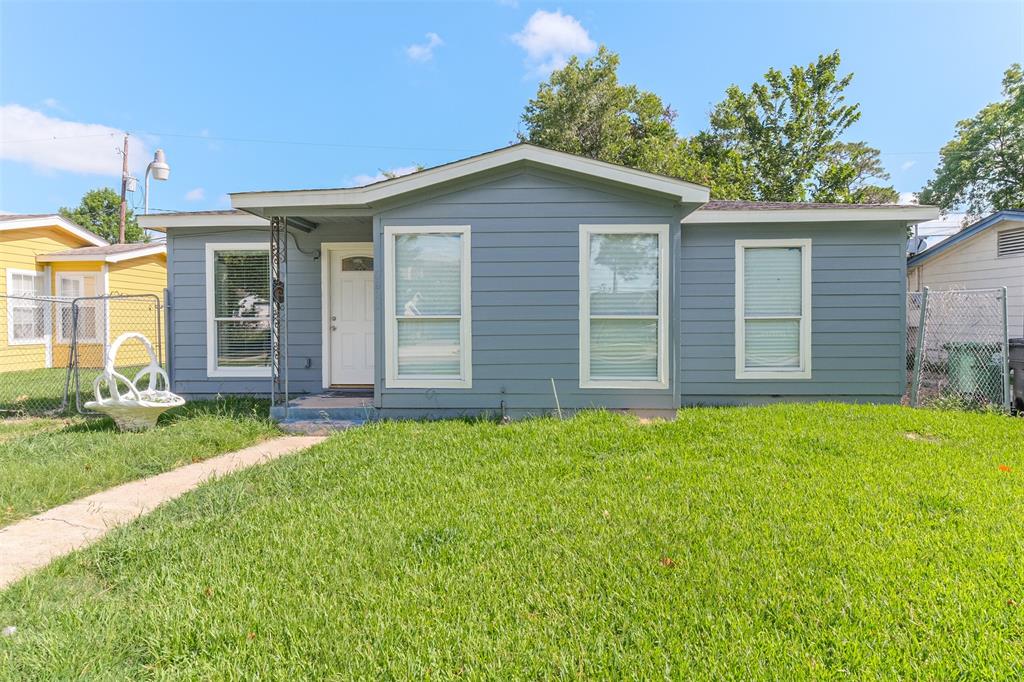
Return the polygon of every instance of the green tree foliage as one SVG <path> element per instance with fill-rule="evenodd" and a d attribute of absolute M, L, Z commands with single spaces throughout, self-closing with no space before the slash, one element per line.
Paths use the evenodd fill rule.
<path fill-rule="evenodd" d="M 870 184 L 871 179 L 889 179 L 878 158 L 879 151 L 862 142 L 844 143 L 840 138 L 861 116 L 859 104 L 847 104 L 844 93 L 854 75 L 839 76 L 840 54 L 834 51 L 805 66 L 792 66 L 787 73 L 771 68 L 765 73 L 763 81 L 752 84 L 748 91 L 734 85 L 727 89 L 725 99 L 712 110 L 705 146 L 733 152 L 743 171 L 733 171 L 750 184 L 736 197 L 770 201 L 794 201 L 863 202 L 894 201 L 898 196 L 894 189 Z M 716 151 L 710 158 L 723 158 L 723 151 Z M 719 162 L 712 163 L 713 172 L 718 172 Z"/>
<path fill-rule="evenodd" d="M 939 165 L 933 177 L 919 195 L 921 203 L 938 205 L 944 209 L 964 208 L 971 216 L 978 216 L 993 210 L 1024 208 L 1024 71 L 1021 64 L 1013 64 L 1006 70 L 1002 83 L 1003 100 L 987 105 L 973 117 L 956 123 L 956 137 L 941 149 Z"/>
<path fill-rule="evenodd" d="M 529 101 L 522 116 L 526 130 L 518 134 L 519 140 L 554 149 L 653 172 L 676 174 L 679 138 L 673 126 L 676 113 L 654 93 L 640 90 L 637 86 L 620 84 L 617 77 L 619 56 L 602 46 L 597 55 L 582 62 L 574 55 L 564 68 L 554 71 L 548 81 L 540 84 L 536 97 Z"/>
<path fill-rule="evenodd" d="M 735 86 L 729 88 L 726 99 L 713 109 L 710 128 L 690 138 L 681 137 L 673 126 L 677 113 L 654 93 L 617 81 L 618 55 L 601 46 L 597 55 L 582 62 L 574 56 L 563 69 L 555 70 L 525 107 L 519 140 L 643 170 L 678 177 L 709 186 L 715 198 L 793 201 L 811 199 L 842 202 L 896 200 L 895 190 L 868 183 L 889 178 L 879 164 L 877 151 L 862 143 L 840 143 L 841 134 L 860 117 L 858 105 L 845 105 L 842 93 L 853 76 L 838 78 L 839 53 L 823 56 L 807 67 L 793 67 L 787 75 L 772 68 L 748 93 Z"/>
<path fill-rule="evenodd" d="M 118 242 L 120 199 L 120 195 L 110 188 L 100 188 L 86 192 L 83 196 L 80 204 L 77 208 L 60 207 L 59 214 L 112 243 Z M 149 238 L 138 224 L 133 213 L 129 208 L 126 214 L 125 232 L 127 242 L 147 242 Z"/>
<path fill-rule="evenodd" d="M 879 151 L 863 142 L 838 142 L 833 145 L 826 158 L 823 171 L 819 172 L 812 190 L 812 200 L 822 202 L 845 203 L 894 203 L 898 201 L 899 194 L 892 185 L 884 186 L 872 183 L 873 180 L 888 180 L 891 176 L 884 170 L 879 157 Z"/>

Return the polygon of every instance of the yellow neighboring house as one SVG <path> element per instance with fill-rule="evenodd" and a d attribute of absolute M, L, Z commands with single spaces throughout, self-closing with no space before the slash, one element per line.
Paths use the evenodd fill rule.
<path fill-rule="evenodd" d="M 166 247 L 163 243 L 110 244 L 99 236 L 58 215 L 0 215 L 0 372 L 15 371 L 67 366 L 70 347 L 71 327 L 70 305 L 60 302 L 76 298 L 117 294 L 151 294 L 157 296 L 162 305 L 167 279 Z M 158 310 L 146 300 L 124 300 L 81 302 L 79 309 L 79 360 L 81 366 L 102 367 L 105 348 L 124 331 L 139 331 L 155 342 L 163 322 L 157 320 Z M 144 361 L 140 346 L 126 347 L 123 359 L 129 363 Z M 56 297 L 39 301 L 10 296 Z"/>

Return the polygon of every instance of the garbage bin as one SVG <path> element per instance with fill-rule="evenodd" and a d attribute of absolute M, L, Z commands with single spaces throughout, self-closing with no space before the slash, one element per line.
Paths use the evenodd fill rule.
<path fill-rule="evenodd" d="M 1015 410 L 1018 412 L 1024 412 L 1024 337 L 1019 338 L 1013 338 L 1009 340 L 1009 366 L 1012 374 L 1013 386 L 1013 398 L 1012 402 Z"/>
<path fill-rule="evenodd" d="M 1003 391 L 1002 362 L 1000 354 L 1000 343 L 973 342 L 950 342 L 943 345 L 943 349 L 947 351 L 947 366 L 949 377 L 948 390 L 962 397 L 979 396 L 997 404 L 1003 404 Z"/>

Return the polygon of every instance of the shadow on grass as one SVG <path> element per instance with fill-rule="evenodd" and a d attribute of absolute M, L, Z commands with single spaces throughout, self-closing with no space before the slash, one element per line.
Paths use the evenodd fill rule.
<path fill-rule="evenodd" d="M 240 396 L 230 396 L 218 399 L 189 402 L 180 407 L 169 410 L 160 417 L 158 426 L 167 426 L 197 418 L 207 417 L 264 421 L 269 421 L 269 400 Z M 89 415 L 85 419 L 69 424 L 59 430 L 64 433 L 89 433 L 111 431 L 119 431 L 112 418 Z"/>

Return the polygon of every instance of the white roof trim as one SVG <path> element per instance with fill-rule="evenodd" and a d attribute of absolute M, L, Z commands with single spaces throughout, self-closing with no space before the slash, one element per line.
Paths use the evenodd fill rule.
<path fill-rule="evenodd" d="M 182 213 L 178 214 L 154 214 L 136 217 L 140 226 L 150 230 L 163 231 L 168 228 L 188 227 L 266 227 L 270 224 L 267 219 L 245 213 L 223 214 L 197 213 Z"/>
<path fill-rule="evenodd" d="M 932 220 L 938 217 L 940 210 L 936 207 L 896 208 L 874 207 L 835 208 L 812 208 L 765 210 L 738 209 L 734 210 L 697 210 L 683 218 L 682 222 L 687 224 L 764 223 L 835 222 L 862 221 L 894 221 L 914 223 Z"/>
<path fill-rule="evenodd" d="M 158 244 L 147 248 L 129 251 L 121 253 L 92 255 L 86 254 L 41 254 L 36 257 L 37 262 L 98 262 L 115 263 L 153 255 L 166 254 L 166 244 Z"/>
<path fill-rule="evenodd" d="M 573 173 L 595 177 L 607 181 L 632 186 L 674 198 L 684 203 L 703 203 L 709 200 L 709 188 L 670 177 L 658 175 L 528 144 L 518 144 L 427 170 L 357 188 L 248 192 L 231 194 L 232 207 L 245 210 L 256 210 L 266 207 L 308 207 L 321 206 L 344 207 L 371 207 L 377 202 L 406 193 L 519 162 L 531 163 Z"/>
<path fill-rule="evenodd" d="M 0 231 L 49 227 L 57 227 L 95 246 L 106 246 L 110 243 L 98 235 L 87 230 L 59 215 L 50 215 L 50 216 L 8 219 L 0 221 Z"/>

